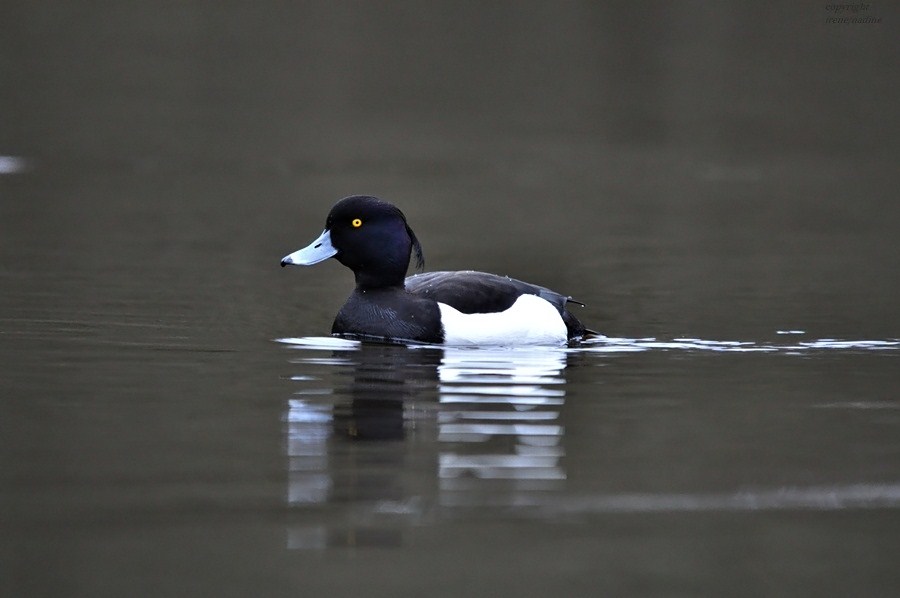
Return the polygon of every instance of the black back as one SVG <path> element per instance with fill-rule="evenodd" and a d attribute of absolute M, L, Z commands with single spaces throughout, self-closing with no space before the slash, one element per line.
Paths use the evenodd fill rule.
<path fill-rule="evenodd" d="M 572 299 L 546 288 L 508 277 L 474 271 L 437 271 L 412 276 L 406 279 L 406 289 L 411 294 L 444 303 L 466 314 L 499 312 L 508 309 L 523 294 L 536 295 L 547 301 L 556 308 L 566 325 L 569 338 L 583 336 L 586 330 L 583 324 L 567 310 L 567 305 Z"/>

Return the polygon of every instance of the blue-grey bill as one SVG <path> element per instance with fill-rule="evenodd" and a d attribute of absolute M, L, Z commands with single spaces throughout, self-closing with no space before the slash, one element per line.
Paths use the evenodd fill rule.
<path fill-rule="evenodd" d="M 281 266 L 292 265 L 313 265 L 334 256 L 338 251 L 331 245 L 330 231 L 326 228 L 319 237 L 308 246 L 284 257 L 281 261 Z"/>

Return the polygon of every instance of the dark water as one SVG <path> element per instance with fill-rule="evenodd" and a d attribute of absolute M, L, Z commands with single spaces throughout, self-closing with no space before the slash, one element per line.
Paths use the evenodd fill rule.
<path fill-rule="evenodd" d="M 0 594 L 12 596 L 337 595 L 894 596 L 900 589 L 896 555 L 900 546 L 900 321 L 898 12 L 885 2 L 860 11 L 882 22 L 834 24 L 826 2 L 764 6 L 743 3 L 553 4 L 240 5 L 32 2 L 1 8 L 0 37 Z M 317 236 L 333 200 L 364 191 L 399 203 L 422 241 L 430 269 L 473 268 L 515 276 L 570 293 L 588 305 L 578 315 L 609 338 L 569 348 L 451 349 L 346 344 L 323 338 L 351 285 L 350 274 L 334 262 L 285 272 L 277 260 Z"/>

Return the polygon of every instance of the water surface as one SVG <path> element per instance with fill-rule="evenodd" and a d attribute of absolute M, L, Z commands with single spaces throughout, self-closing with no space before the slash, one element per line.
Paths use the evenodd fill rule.
<path fill-rule="evenodd" d="M 900 585 L 900 401 L 898 201 L 898 51 L 894 7 L 872 4 L 880 25 L 828 25 L 825 5 L 676 4 L 644 7 L 612 3 L 341 7 L 316 1 L 277 7 L 29 2 L 7 8 L 0 29 L 0 172 L 0 594 L 14 596 L 306 595 L 693 596 L 897 595 Z M 587 304 L 577 315 L 607 338 L 566 348 L 456 348 L 362 345 L 326 339 L 332 319 L 352 286 L 351 274 L 334 262 L 286 272 L 277 260 L 318 236 L 332 202 L 351 193 L 374 193 L 401 205 L 424 247 L 428 270 L 475 268 L 547 285 Z"/>

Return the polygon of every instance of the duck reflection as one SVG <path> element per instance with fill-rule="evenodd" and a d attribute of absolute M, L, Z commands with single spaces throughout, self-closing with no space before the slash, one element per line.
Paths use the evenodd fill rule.
<path fill-rule="evenodd" d="M 558 423 L 565 396 L 563 372 L 567 354 L 561 349 L 446 349 L 439 369 L 439 457 L 440 503 L 446 506 L 519 506 L 540 504 L 540 493 L 560 489 L 566 477 L 561 462 L 565 452 L 562 446 L 563 427 Z"/>
<path fill-rule="evenodd" d="M 355 367 L 342 373 L 342 377 L 350 377 L 349 384 L 339 385 L 335 388 L 335 395 L 339 398 L 334 407 L 334 430 L 338 435 L 357 440 L 402 440 L 406 434 L 404 412 L 408 409 L 413 409 L 416 401 L 433 399 L 435 387 L 435 370 L 440 360 L 440 349 L 423 349 L 412 351 L 399 347 L 387 345 L 362 345 L 352 358 Z"/>
<path fill-rule="evenodd" d="M 292 378 L 300 385 L 285 412 L 289 477 L 287 501 L 308 523 L 289 528 L 288 545 L 293 548 L 318 549 L 335 546 L 401 545 L 411 523 L 420 524 L 465 508 L 539 506 L 565 483 L 563 429 L 559 422 L 565 396 L 565 348 L 454 348 L 397 346 L 318 339 L 300 339 L 289 343 L 301 352 L 291 362 L 298 369 Z"/>

